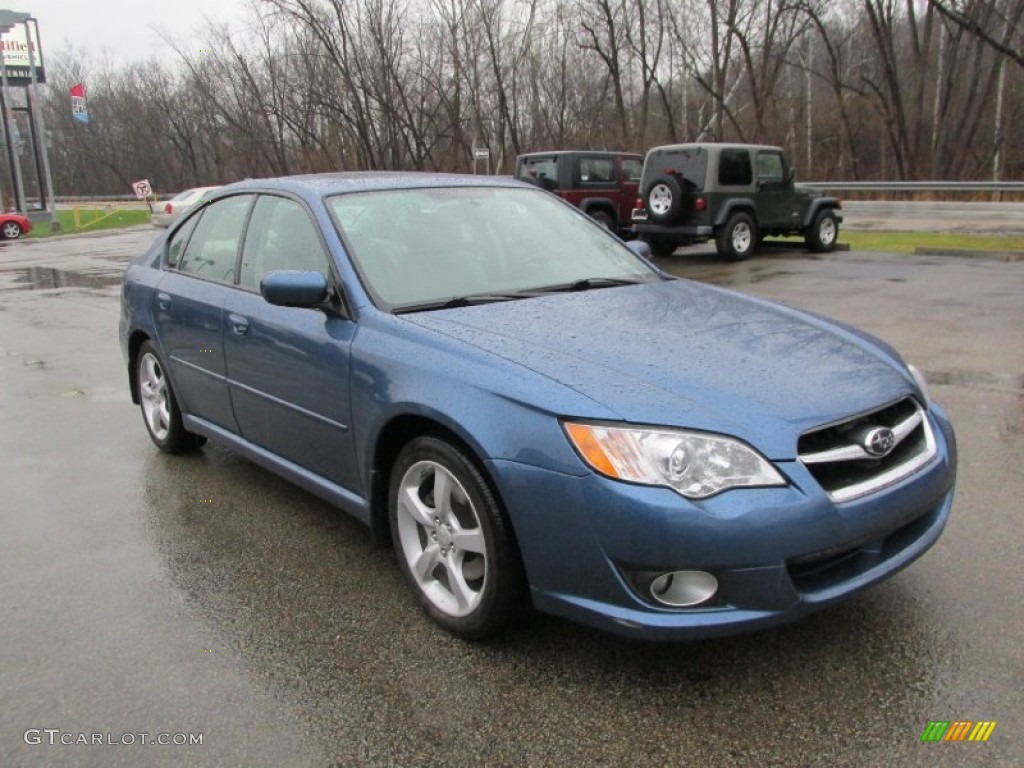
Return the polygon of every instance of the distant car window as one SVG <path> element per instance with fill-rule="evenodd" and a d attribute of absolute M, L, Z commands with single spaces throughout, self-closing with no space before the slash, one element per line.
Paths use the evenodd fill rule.
<path fill-rule="evenodd" d="M 173 268 L 177 268 L 179 260 L 202 214 L 200 213 L 187 220 L 175 233 L 171 238 L 168 246 L 167 255 L 167 265 Z"/>
<path fill-rule="evenodd" d="M 615 182 L 614 160 L 609 158 L 580 157 L 578 161 L 577 170 L 577 181 L 586 184 L 611 184 Z"/>
<path fill-rule="evenodd" d="M 641 160 L 631 158 L 627 158 L 622 161 L 623 174 L 626 181 L 633 182 L 639 182 L 642 174 L 643 164 Z"/>
<path fill-rule="evenodd" d="M 652 151 L 645 162 L 642 179 L 642 185 L 645 190 L 659 175 L 674 175 L 683 182 L 685 187 L 693 192 L 703 190 L 708 166 L 708 152 L 702 147 L 690 147 L 683 149 L 668 148 Z"/>
<path fill-rule="evenodd" d="M 177 266 L 180 271 L 208 279 L 233 283 L 239 245 L 249 209 L 253 201 L 254 195 L 241 195 L 223 199 L 208 206 L 203 213 L 188 244 Z"/>
<path fill-rule="evenodd" d="M 749 151 L 737 149 L 722 149 L 719 160 L 719 184 L 725 186 L 746 186 L 752 183 L 752 171 Z"/>
<path fill-rule="evenodd" d="M 782 157 L 779 153 L 773 152 L 762 152 L 757 155 L 757 169 L 759 181 L 766 182 L 780 182 L 784 181 L 784 166 Z"/>
<path fill-rule="evenodd" d="M 244 247 L 239 282 L 242 287 L 258 290 L 263 276 L 275 270 L 317 271 L 326 276 L 328 271 L 327 260 L 315 227 L 304 207 L 291 199 L 272 196 L 261 196 L 255 205 Z"/>

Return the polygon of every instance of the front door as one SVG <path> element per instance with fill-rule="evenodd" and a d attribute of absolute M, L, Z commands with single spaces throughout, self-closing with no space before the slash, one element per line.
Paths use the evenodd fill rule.
<path fill-rule="evenodd" d="M 789 230 L 799 227 L 802 212 L 783 156 L 779 151 L 764 150 L 757 153 L 755 165 L 757 193 L 755 197 L 759 224 L 762 230 Z"/>
<path fill-rule="evenodd" d="M 206 420 L 234 432 L 235 422 L 225 378 L 225 357 L 223 333 L 223 305 L 232 292 L 238 250 L 248 211 L 254 199 L 253 195 L 239 195 L 218 201 L 190 217 L 171 237 L 166 255 L 166 271 L 155 289 L 153 313 L 157 335 L 166 355 L 171 381 L 183 412 Z"/>
<path fill-rule="evenodd" d="M 225 306 L 225 348 L 230 397 L 241 433 L 250 442 L 350 490 L 359 490 L 350 423 L 349 380 L 350 348 L 356 324 L 334 313 L 318 309 L 272 306 L 258 293 L 261 276 L 274 270 L 312 270 L 330 276 L 327 253 L 312 218 L 299 202 L 283 197 L 262 194 L 256 203 L 243 249 L 239 286 Z"/>

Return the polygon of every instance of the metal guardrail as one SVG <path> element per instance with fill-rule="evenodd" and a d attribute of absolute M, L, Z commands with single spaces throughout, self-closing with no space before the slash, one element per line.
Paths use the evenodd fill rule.
<path fill-rule="evenodd" d="M 982 181 L 960 182 L 938 181 L 912 181 L 882 182 L 878 181 L 828 182 L 799 182 L 800 184 L 817 188 L 823 191 L 903 192 L 987 192 L 992 193 L 1005 192 L 1024 193 L 1024 182 L 986 182 Z"/>
<path fill-rule="evenodd" d="M 810 186 L 826 191 L 900 192 L 937 192 L 956 193 L 960 192 L 1017 193 L 1024 193 L 1024 181 L 969 181 L 965 182 L 943 181 L 812 181 L 806 182 L 800 181 L 801 185 Z M 131 195 L 86 195 L 84 196 L 57 196 L 56 201 L 63 204 L 86 202 L 143 202 Z M 152 196 L 156 200 L 170 199 L 171 194 L 157 195 Z"/>

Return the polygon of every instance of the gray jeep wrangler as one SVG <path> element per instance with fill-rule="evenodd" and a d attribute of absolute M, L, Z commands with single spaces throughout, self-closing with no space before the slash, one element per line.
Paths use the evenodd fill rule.
<path fill-rule="evenodd" d="M 731 261 L 748 258 L 763 239 L 770 236 L 802 235 L 810 250 L 822 252 L 835 249 L 841 220 L 839 200 L 793 183 L 793 171 L 782 149 L 771 146 L 709 143 L 694 143 L 655 147 L 646 154 L 640 186 L 640 197 L 632 213 L 632 232 L 648 243 L 654 256 L 669 256 L 679 246 L 715 240 L 718 253 Z"/>

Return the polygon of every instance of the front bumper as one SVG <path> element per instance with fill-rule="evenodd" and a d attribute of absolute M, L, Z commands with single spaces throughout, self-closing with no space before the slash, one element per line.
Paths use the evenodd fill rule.
<path fill-rule="evenodd" d="M 689 639 L 730 634 L 789 621 L 849 597 L 905 568 L 938 540 L 949 516 L 954 492 L 956 449 L 952 429 L 942 410 L 933 406 L 930 413 L 938 445 L 937 457 L 917 474 L 870 496 L 843 504 L 833 504 L 799 462 L 780 462 L 776 465 L 791 479 L 788 487 L 733 490 L 700 502 L 689 502 L 670 490 L 625 484 L 593 475 L 572 477 L 514 462 L 491 462 L 519 541 L 536 608 L 625 636 L 657 640 Z M 630 571 L 702 570 L 712 573 L 720 585 L 715 600 L 695 608 L 668 608 L 637 592 L 627 576 Z"/>

